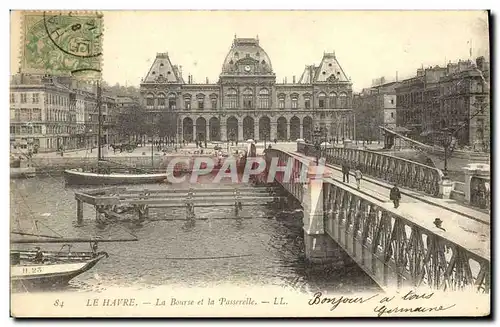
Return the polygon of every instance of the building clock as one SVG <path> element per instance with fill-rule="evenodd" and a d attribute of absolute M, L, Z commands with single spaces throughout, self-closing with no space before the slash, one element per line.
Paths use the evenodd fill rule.
<path fill-rule="evenodd" d="M 251 67 L 248 65 L 247 64 L 244 68 L 244 69 L 246 72 L 250 72 L 251 71 Z"/>

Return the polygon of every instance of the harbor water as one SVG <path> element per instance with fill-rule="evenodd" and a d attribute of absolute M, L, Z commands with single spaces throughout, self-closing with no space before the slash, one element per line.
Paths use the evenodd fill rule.
<path fill-rule="evenodd" d="M 377 285 L 358 267 L 340 247 L 332 264 L 322 268 L 308 266 L 304 259 L 303 232 L 300 219 L 292 213 L 284 214 L 276 207 L 268 205 L 244 207 L 237 217 L 232 207 L 195 208 L 196 220 L 186 220 L 186 210 L 182 208 L 150 209 L 150 219 L 138 226 L 133 219 L 101 225 L 96 223 L 94 207 L 84 205 L 84 226 L 76 226 L 76 203 L 73 192 L 84 189 L 65 187 L 63 176 L 47 177 L 11 180 L 11 228 L 67 237 L 87 237 L 118 238 L 137 236 L 138 241 L 132 242 L 99 243 L 99 251 L 106 251 L 110 257 L 100 261 L 93 269 L 74 278 L 66 289 L 70 291 L 101 291 L 111 287 L 151 288 L 168 285 L 192 287 L 213 287 L 229 283 L 239 286 L 276 286 L 291 287 L 299 291 L 313 292 L 317 290 L 348 293 L 363 290 L 379 290 Z M 129 186 L 130 188 L 149 189 L 174 187 L 166 184 Z M 175 187 L 212 188 L 217 185 L 199 183 L 194 185 L 175 185 Z M 63 244 L 36 244 L 46 250 L 59 250 Z M 89 244 L 73 244 L 72 251 L 90 251 Z M 36 245 L 12 244 L 13 248 L 31 249 Z M 33 228 L 33 221 L 37 221 L 37 230 Z"/>

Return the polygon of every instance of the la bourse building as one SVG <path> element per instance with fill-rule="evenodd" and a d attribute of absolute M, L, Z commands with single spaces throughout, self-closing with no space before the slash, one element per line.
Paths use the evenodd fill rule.
<path fill-rule="evenodd" d="M 235 38 L 231 48 L 224 61 L 218 83 L 193 84 L 191 75 L 186 83 L 177 65 L 172 64 L 167 53 L 158 53 L 155 60 L 141 84 L 141 102 L 148 114 L 148 121 L 154 124 L 163 124 L 166 116 L 171 121 L 170 136 L 174 136 L 180 141 L 224 141 L 233 140 L 244 141 L 251 139 L 258 141 L 266 141 L 280 140 L 295 141 L 300 138 L 312 142 L 320 133 L 312 133 L 316 130 L 321 131 L 321 141 L 330 140 L 352 139 L 354 135 L 354 122 L 352 108 L 352 85 L 336 59 L 334 53 L 325 53 L 319 65 L 307 65 L 297 82 L 293 76 L 292 83 L 276 83 L 276 76 L 273 72 L 270 58 L 260 46 L 257 38 Z"/>

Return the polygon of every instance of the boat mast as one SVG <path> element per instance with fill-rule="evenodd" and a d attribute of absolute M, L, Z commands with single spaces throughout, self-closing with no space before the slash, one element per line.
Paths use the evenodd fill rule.
<path fill-rule="evenodd" d="M 101 150 L 101 136 L 102 130 L 101 132 L 102 126 L 102 108 L 101 110 L 102 104 L 102 95 L 100 82 L 98 80 L 97 85 L 97 97 L 98 117 L 98 153 L 97 157 L 98 163 L 98 171 L 99 169 L 99 161 L 100 161 L 102 157 Z"/>
<path fill-rule="evenodd" d="M 138 238 L 124 238 L 110 239 L 88 238 L 51 238 L 43 237 L 45 238 L 33 239 L 35 238 L 29 239 L 23 239 L 11 240 L 11 244 L 23 244 L 54 243 L 81 243 L 96 242 L 100 243 L 107 242 L 129 242 L 138 241 Z"/>

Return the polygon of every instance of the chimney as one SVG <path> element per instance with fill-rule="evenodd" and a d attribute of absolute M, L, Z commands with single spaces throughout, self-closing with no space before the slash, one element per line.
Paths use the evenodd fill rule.
<path fill-rule="evenodd" d="M 296 82 L 296 77 L 297 76 L 293 75 L 293 84 L 297 83 Z"/>
<path fill-rule="evenodd" d="M 476 58 L 476 65 L 479 70 L 482 71 L 484 70 L 484 66 L 485 58 L 483 56 Z"/>
<path fill-rule="evenodd" d="M 206 84 L 209 84 L 209 80 L 207 76 L 206 79 Z"/>
<path fill-rule="evenodd" d="M 287 77 L 285 77 L 285 84 L 287 84 Z"/>

